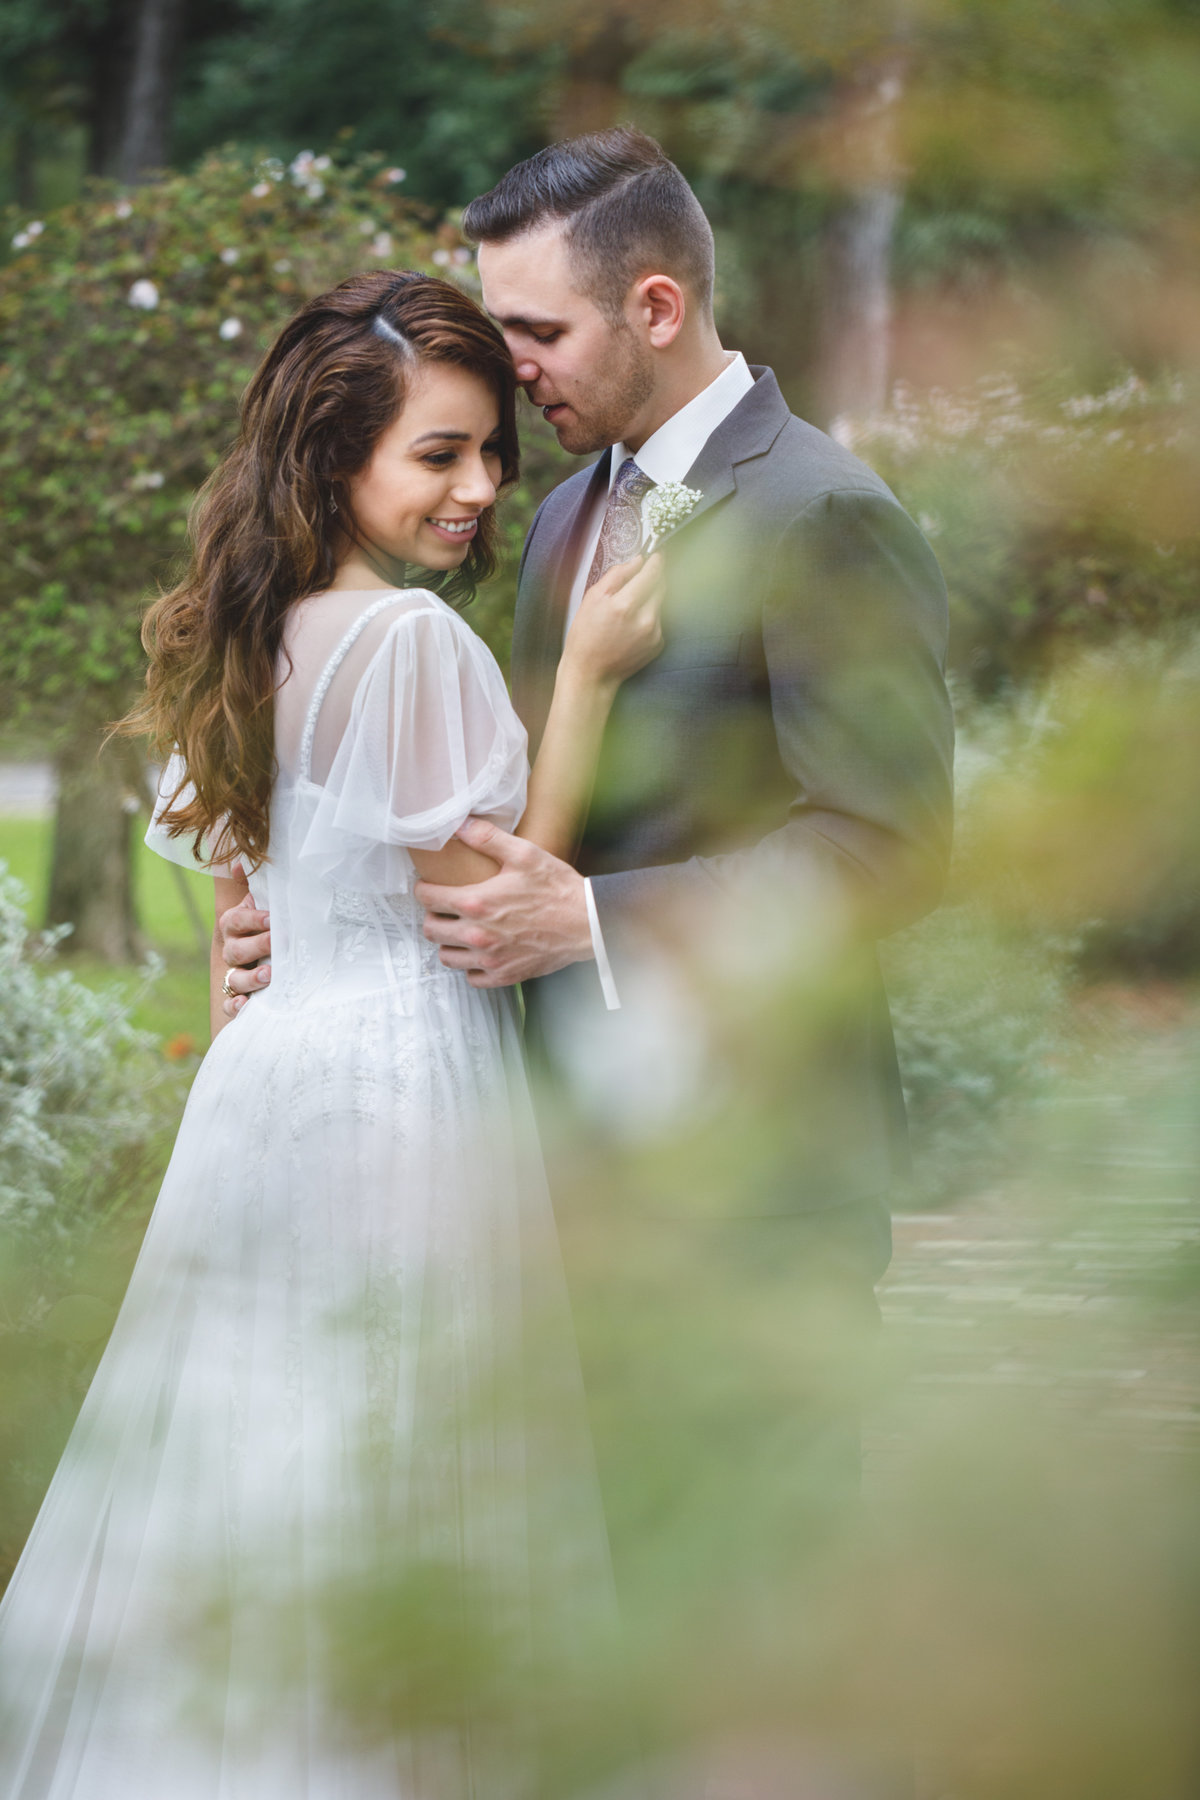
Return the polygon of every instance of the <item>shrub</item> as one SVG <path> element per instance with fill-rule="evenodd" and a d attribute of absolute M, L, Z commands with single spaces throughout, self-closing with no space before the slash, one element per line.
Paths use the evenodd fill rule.
<path fill-rule="evenodd" d="M 1063 644 L 1104 641 L 1132 628 L 1159 631 L 1197 615 L 1200 604 L 1200 538 L 1194 497 L 1200 481 L 1196 444 L 1188 429 L 1189 396 L 1179 380 L 1147 382 L 1125 372 L 1100 393 L 1077 392 L 1067 380 L 1026 390 L 1010 375 L 982 381 L 961 395 L 935 390 L 922 397 L 900 387 L 888 412 L 865 422 L 842 421 L 837 433 L 883 474 L 933 542 L 951 591 L 953 665 L 978 694 L 998 693 L 1017 680 L 1042 674 Z"/>
<path fill-rule="evenodd" d="M 123 1153 L 146 1137 L 157 1117 L 151 1094 L 159 1077 L 150 1054 L 155 1040 L 130 1024 L 131 1000 L 112 990 L 94 993 L 67 971 L 50 967 L 59 932 L 28 936 L 25 892 L 0 863 L 0 1230 L 25 1234 L 38 1227 L 62 1237 L 70 1213 L 88 1209 L 103 1194 Z"/>

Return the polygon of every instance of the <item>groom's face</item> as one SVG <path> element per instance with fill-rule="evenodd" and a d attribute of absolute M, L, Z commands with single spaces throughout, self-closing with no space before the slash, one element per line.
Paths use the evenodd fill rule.
<path fill-rule="evenodd" d="M 630 438 L 654 394 L 655 365 L 652 351 L 629 320 L 613 321 L 578 285 L 561 227 L 549 226 L 505 242 L 481 244 L 478 259 L 485 307 L 499 323 L 516 364 L 517 374 L 531 401 L 543 410 L 564 449 L 581 456 Z"/>

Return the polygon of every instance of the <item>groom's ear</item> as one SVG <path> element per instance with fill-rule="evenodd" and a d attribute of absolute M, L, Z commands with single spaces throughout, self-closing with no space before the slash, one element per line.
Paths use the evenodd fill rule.
<path fill-rule="evenodd" d="M 673 342 L 683 324 L 687 309 L 686 297 L 680 284 L 667 274 L 653 273 L 642 277 L 634 286 L 628 309 L 640 324 L 653 348 L 664 349 Z"/>

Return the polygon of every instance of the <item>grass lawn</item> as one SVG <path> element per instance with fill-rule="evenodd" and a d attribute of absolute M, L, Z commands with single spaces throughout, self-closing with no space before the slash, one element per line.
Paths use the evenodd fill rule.
<path fill-rule="evenodd" d="M 139 845 L 135 866 L 139 913 L 149 942 L 167 964 L 162 977 L 138 996 L 133 1022 L 160 1037 L 177 1053 L 184 1049 L 183 1040 L 189 1038 L 200 1054 L 208 1044 L 208 991 L 207 934 L 212 925 L 212 884 L 204 877 L 190 875 Z M 0 859 L 30 892 L 30 925 L 37 926 L 42 920 L 48 883 L 52 822 L 49 818 L 0 818 Z M 143 984 L 135 971 L 118 971 L 92 958 L 66 958 L 75 976 L 93 987 L 118 985 L 136 994 Z M 181 892 L 181 882 L 189 883 L 207 940 L 201 950 Z"/>

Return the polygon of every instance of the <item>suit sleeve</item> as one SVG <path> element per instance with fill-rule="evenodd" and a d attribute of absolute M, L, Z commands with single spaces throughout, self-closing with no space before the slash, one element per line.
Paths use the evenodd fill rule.
<path fill-rule="evenodd" d="M 787 882 L 850 907 L 871 934 L 880 937 L 932 909 L 940 897 L 949 860 L 952 812 L 952 714 L 944 679 L 948 605 L 941 573 L 928 543 L 896 501 L 873 490 L 844 489 L 824 494 L 805 507 L 782 535 L 763 606 L 762 635 L 778 754 L 795 793 L 786 823 L 752 847 L 684 863 L 593 878 L 597 910 L 605 930 L 629 908 L 652 911 L 680 895 L 699 895 L 714 887 L 752 902 L 765 880 Z"/>

